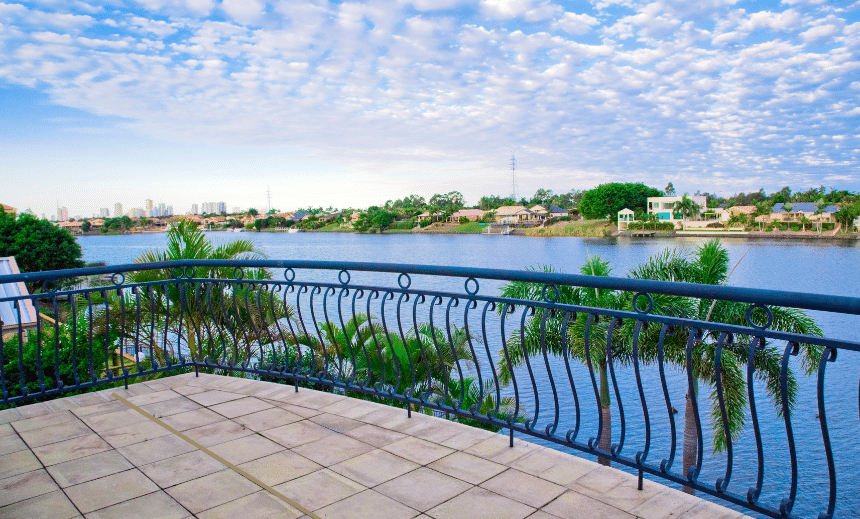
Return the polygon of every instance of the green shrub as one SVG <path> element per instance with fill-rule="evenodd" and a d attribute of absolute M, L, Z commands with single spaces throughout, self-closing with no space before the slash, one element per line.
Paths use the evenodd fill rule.
<path fill-rule="evenodd" d="M 718 222 L 711 222 L 706 225 L 706 228 L 725 228 L 725 227 L 722 223 Z"/>
<path fill-rule="evenodd" d="M 428 220 L 422 220 L 420 223 L 420 227 L 423 228 L 424 228 L 430 225 L 432 221 Z"/>
<path fill-rule="evenodd" d="M 675 229 L 674 224 L 669 222 L 651 222 L 647 223 L 639 222 L 631 222 L 628 226 L 628 230 L 649 230 L 670 231 Z"/>

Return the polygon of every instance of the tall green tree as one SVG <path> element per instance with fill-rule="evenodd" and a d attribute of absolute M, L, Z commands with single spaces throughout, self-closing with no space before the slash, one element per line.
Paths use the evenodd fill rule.
<path fill-rule="evenodd" d="M 83 267 L 82 250 L 70 232 L 57 226 L 46 220 L 38 219 L 32 215 L 22 214 L 17 217 L 11 214 L 0 211 L 0 256 L 14 256 L 19 269 L 24 273 L 77 268 Z M 32 282 L 27 285 L 30 291 L 40 290 L 46 287 L 43 282 Z"/>
<path fill-rule="evenodd" d="M 578 207 L 580 214 L 587 219 L 595 219 L 614 218 L 621 209 L 626 208 L 636 211 L 645 211 L 647 204 L 647 198 L 662 196 L 662 192 L 654 188 L 648 187 L 641 183 L 611 183 L 601 185 L 584 193 Z"/>

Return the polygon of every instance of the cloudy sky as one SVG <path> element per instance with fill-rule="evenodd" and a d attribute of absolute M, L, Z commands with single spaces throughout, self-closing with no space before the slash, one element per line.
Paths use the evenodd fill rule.
<path fill-rule="evenodd" d="M 128 209 L 150 198 L 184 212 L 194 203 L 223 200 L 229 206 L 265 208 L 267 187 L 271 188 L 273 206 L 284 210 L 308 205 L 364 207 L 414 193 L 425 196 L 459 189 L 472 204 L 483 194 L 511 194 L 510 156 L 517 154 L 517 194 L 530 196 L 540 186 L 560 193 L 612 181 L 641 181 L 661 189 L 671 181 L 679 191 L 708 191 L 724 195 L 759 189 L 826 187 L 860 190 L 860 0 L 657 0 L 393 0 L 376 2 L 220 0 L 39 0 L 0 4 L 0 202 L 53 215 L 58 203 L 83 216 L 120 201 Z"/>

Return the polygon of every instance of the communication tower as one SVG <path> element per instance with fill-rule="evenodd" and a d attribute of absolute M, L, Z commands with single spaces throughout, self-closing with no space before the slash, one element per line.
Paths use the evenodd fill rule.
<path fill-rule="evenodd" d="M 512 196 L 515 203 L 518 199 L 517 194 L 517 187 L 515 174 L 516 166 L 516 159 L 514 154 L 512 152 L 511 162 L 510 160 L 511 170 Z"/>
<path fill-rule="evenodd" d="M 267 213 L 272 210 L 271 209 L 271 197 L 270 186 L 267 186 L 266 197 L 267 195 Z"/>

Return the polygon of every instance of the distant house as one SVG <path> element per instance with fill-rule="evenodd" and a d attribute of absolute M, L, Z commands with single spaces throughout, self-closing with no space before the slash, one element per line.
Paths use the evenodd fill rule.
<path fill-rule="evenodd" d="M 294 221 L 295 222 L 299 222 L 311 215 L 313 214 L 309 212 L 296 212 L 294 213 L 293 213 L 290 219 Z"/>
<path fill-rule="evenodd" d="M 470 221 L 476 221 L 482 218 L 486 212 L 482 210 L 478 209 L 461 209 L 451 215 L 448 219 L 449 222 L 454 223 L 458 223 L 462 218 L 466 218 Z"/>
<path fill-rule="evenodd" d="M 782 203 L 778 203 L 774 205 L 770 214 L 756 217 L 756 222 L 764 223 L 777 222 L 794 222 L 799 223 L 804 217 L 816 223 L 835 223 L 833 215 L 840 210 L 837 206 L 831 205 L 824 208 L 822 214 L 815 214 L 818 209 L 818 205 L 814 203 L 804 203 L 788 204 L 789 210 L 784 210 L 786 204 Z"/>
<path fill-rule="evenodd" d="M 545 204 L 538 204 L 528 209 L 536 215 L 538 219 L 547 218 L 568 216 L 568 211 L 561 208 L 555 205 Z"/>
<path fill-rule="evenodd" d="M 64 221 L 57 224 L 60 228 L 66 229 L 74 235 L 82 235 L 82 227 L 83 221 Z"/>
<path fill-rule="evenodd" d="M 13 215 L 13 216 L 17 216 L 17 209 L 11 206 L 6 205 L 4 204 L 0 204 L 0 210 L 5 213 L 9 213 Z"/>
<path fill-rule="evenodd" d="M 418 215 L 417 218 L 421 221 L 438 221 L 442 214 L 443 213 L 437 212 L 433 213 L 425 212 Z"/>
<path fill-rule="evenodd" d="M 498 223 L 513 224 L 531 221 L 536 219 L 534 213 L 530 210 L 520 205 L 514 206 L 505 206 L 499 207 L 496 211 L 496 222 Z"/>
<path fill-rule="evenodd" d="M 0 319 L 3 323 L 2 332 L 4 336 L 8 332 L 17 331 L 20 323 L 21 328 L 27 329 L 35 327 L 38 318 L 38 314 L 30 299 L 20 299 L 21 305 L 16 307 L 14 300 L 0 302 Z M 0 300 L 30 295 L 23 281 L 17 283 L 10 283 L 0 284 Z M 20 273 L 15 258 L 11 257 L 0 257 L 0 275 L 14 275 Z"/>
<path fill-rule="evenodd" d="M 628 230 L 629 223 L 634 222 L 634 211 L 628 208 L 625 208 L 618 212 L 618 222 L 617 226 L 619 231 L 624 231 Z"/>
<path fill-rule="evenodd" d="M 648 214 L 656 215 L 660 221 L 673 223 L 678 228 L 685 219 L 681 213 L 675 210 L 675 203 L 682 201 L 683 196 L 666 196 L 662 197 L 647 197 L 647 210 Z M 691 196 L 687 195 L 688 198 L 701 207 L 701 211 L 705 211 L 707 207 L 707 197 L 696 195 Z M 698 217 L 695 219 L 702 219 Z"/>

